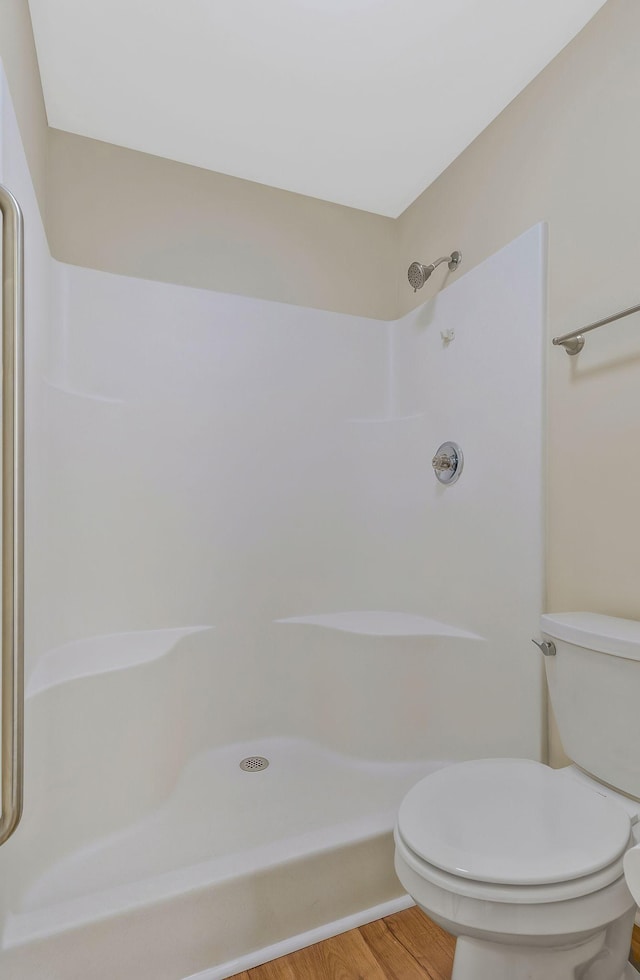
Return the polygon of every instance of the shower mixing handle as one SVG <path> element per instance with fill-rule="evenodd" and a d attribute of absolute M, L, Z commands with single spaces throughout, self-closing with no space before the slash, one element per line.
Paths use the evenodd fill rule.
<path fill-rule="evenodd" d="M 454 461 L 451 456 L 441 453 L 441 454 L 434 456 L 432 460 L 432 465 L 435 471 L 441 472 L 449 470 L 454 467 Z"/>
<path fill-rule="evenodd" d="M 445 485 L 449 485 L 455 482 L 459 477 L 462 471 L 464 461 L 462 451 L 459 446 L 455 443 L 449 441 L 440 445 L 437 450 L 431 461 L 435 475 L 439 482 Z"/>

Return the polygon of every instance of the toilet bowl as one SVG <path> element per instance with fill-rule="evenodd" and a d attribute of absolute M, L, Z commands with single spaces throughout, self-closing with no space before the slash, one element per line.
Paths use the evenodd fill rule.
<path fill-rule="evenodd" d="M 611 699 L 611 686 L 602 683 L 609 671 L 628 699 L 630 680 L 640 696 L 640 624 L 587 614 L 568 614 L 564 617 L 542 617 L 545 635 L 557 639 L 557 661 L 549 678 L 552 700 L 558 689 L 558 676 L 572 687 L 572 697 L 560 701 L 570 742 L 579 752 L 573 756 L 588 772 L 573 766 L 558 770 L 528 759 L 486 759 L 453 764 L 429 775 L 409 791 L 399 810 L 395 831 L 395 868 L 402 885 L 429 917 L 457 937 L 452 980 L 630 980 L 640 975 L 628 961 L 636 904 L 624 878 L 624 857 L 640 840 L 640 788 L 633 725 L 625 731 L 620 702 L 610 703 L 599 716 L 590 713 L 604 690 Z M 598 733 L 591 732 L 594 716 L 598 718 Z M 616 757 L 609 766 L 607 744 Z M 603 721 L 611 720 L 611 738 Z"/>
<path fill-rule="evenodd" d="M 529 760 L 500 759 L 454 764 L 427 777 L 413 788 L 402 802 L 395 831 L 395 871 L 406 890 L 429 916 L 458 938 L 452 980 L 616 980 L 639 975 L 626 963 L 636 907 L 623 876 L 623 857 L 635 841 L 633 827 L 640 813 L 640 803 L 624 805 L 618 794 L 605 795 L 597 784 L 573 770 L 557 770 Z"/>

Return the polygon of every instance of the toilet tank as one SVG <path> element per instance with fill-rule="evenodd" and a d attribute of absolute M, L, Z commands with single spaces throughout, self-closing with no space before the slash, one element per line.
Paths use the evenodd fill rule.
<path fill-rule="evenodd" d="M 561 613 L 541 616 L 541 626 L 545 639 L 552 639 L 556 647 L 556 655 L 544 658 L 551 700 L 565 752 L 577 765 L 608 785 L 640 800 L 640 622 L 590 613 Z"/>

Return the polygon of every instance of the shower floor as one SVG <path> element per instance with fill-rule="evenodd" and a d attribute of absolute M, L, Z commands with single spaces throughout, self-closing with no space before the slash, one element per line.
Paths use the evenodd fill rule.
<path fill-rule="evenodd" d="M 24 897 L 20 908 L 7 918 L 3 936 L 3 949 L 8 949 L 171 898 L 274 867 L 389 832 L 401 797 L 420 777 L 442 766 L 442 762 L 382 763 L 347 757 L 308 741 L 289 738 L 266 738 L 229 745 L 202 753 L 186 767 L 171 796 L 160 807 L 126 829 L 66 856 L 37 879 Z M 239 769 L 240 760 L 249 755 L 267 756 L 271 765 L 263 771 L 246 772 Z"/>

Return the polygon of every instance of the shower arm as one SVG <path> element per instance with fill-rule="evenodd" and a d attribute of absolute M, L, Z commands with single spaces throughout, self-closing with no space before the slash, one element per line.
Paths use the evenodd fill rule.
<path fill-rule="evenodd" d="M 426 267 L 429 268 L 433 271 L 440 265 L 444 263 L 451 264 L 452 262 L 452 256 L 448 255 L 439 258 Z"/>

